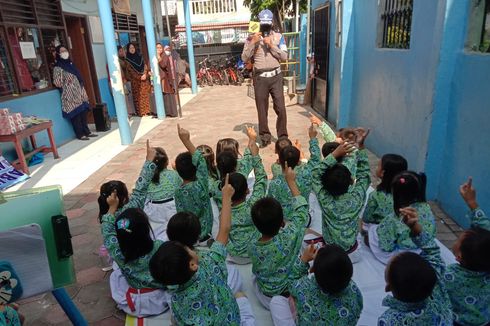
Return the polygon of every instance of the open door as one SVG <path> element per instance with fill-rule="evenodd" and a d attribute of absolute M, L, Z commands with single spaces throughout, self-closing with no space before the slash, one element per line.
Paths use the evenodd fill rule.
<path fill-rule="evenodd" d="M 330 28 L 330 5 L 328 2 L 327 4 L 314 10 L 313 23 L 313 49 L 315 61 L 315 77 L 313 81 L 312 104 L 313 109 L 326 118 L 328 110 L 328 68 L 329 64 Z"/>
<path fill-rule="evenodd" d="M 83 78 L 86 91 L 89 98 L 90 107 L 95 107 L 95 104 L 101 102 L 100 94 L 91 44 L 86 17 L 80 16 L 64 15 L 68 35 L 71 58 L 76 67 L 78 68 Z M 93 116 L 90 111 L 88 115 L 88 122 L 93 124 Z"/>

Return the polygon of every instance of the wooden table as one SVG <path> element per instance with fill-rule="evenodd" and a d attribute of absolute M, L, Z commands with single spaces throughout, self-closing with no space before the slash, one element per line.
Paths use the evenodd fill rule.
<path fill-rule="evenodd" d="M 10 135 L 0 135 L 0 142 L 13 142 L 18 156 L 18 159 L 11 163 L 13 167 L 19 166 L 24 173 L 29 174 L 29 170 L 26 161 L 26 159 L 31 157 L 35 154 L 39 152 L 47 153 L 52 152 L 55 159 L 58 159 L 59 157 L 52 130 L 52 121 L 47 121 L 39 124 L 35 124 L 23 130 Z M 43 146 L 37 147 L 37 145 L 35 137 L 35 133 L 43 131 L 43 129 L 47 131 L 50 143 L 50 147 Z M 28 136 L 34 151 L 24 154 L 22 147 L 22 140 L 27 138 Z"/>

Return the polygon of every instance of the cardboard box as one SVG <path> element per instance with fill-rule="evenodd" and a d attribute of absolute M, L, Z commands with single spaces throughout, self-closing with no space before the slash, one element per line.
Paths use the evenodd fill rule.
<path fill-rule="evenodd" d="M 17 132 L 17 130 L 15 126 L 4 126 L 6 127 L 0 126 L 0 135 L 9 135 L 13 134 Z"/>

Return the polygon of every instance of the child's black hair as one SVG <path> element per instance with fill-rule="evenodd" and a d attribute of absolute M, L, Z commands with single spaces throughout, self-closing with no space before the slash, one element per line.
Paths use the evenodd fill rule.
<path fill-rule="evenodd" d="M 290 139 L 285 136 L 281 136 L 283 137 L 279 137 L 275 144 L 275 153 L 278 154 L 280 153 L 282 149 L 288 146 L 292 146 L 293 145 Z"/>
<path fill-rule="evenodd" d="M 349 187 L 352 183 L 352 176 L 349 170 L 342 164 L 338 163 L 330 167 L 325 170 L 321 177 L 322 184 L 324 189 L 331 195 L 335 197 L 342 195 L 348 192 Z"/>
<path fill-rule="evenodd" d="M 181 178 L 186 181 L 195 181 L 196 177 L 196 173 L 197 171 L 196 166 L 193 165 L 192 160 L 192 154 L 189 152 L 184 152 L 179 154 L 176 158 L 175 162 L 175 166 L 178 173 Z"/>
<path fill-rule="evenodd" d="M 198 217 L 194 214 L 190 212 L 179 212 L 171 217 L 167 225 L 167 236 L 170 241 L 177 241 L 192 249 L 198 241 L 201 231 L 201 225 Z"/>
<path fill-rule="evenodd" d="M 461 265 L 465 268 L 472 271 L 490 273 L 490 231 L 482 228 L 474 226 L 464 232 L 461 236 L 459 249 L 461 254 Z"/>
<path fill-rule="evenodd" d="M 392 182 L 394 177 L 400 173 L 407 170 L 408 166 L 407 160 L 401 156 L 396 154 L 385 154 L 381 159 L 381 168 L 384 172 L 381 182 L 377 187 L 377 191 L 382 191 L 386 193 L 391 193 L 391 188 Z"/>
<path fill-rule="evenodd" d="M 344 290 L 348 285 L 351 280 L 353 273 L 353 268 L 352 263 L 348 255 L 343 249 L 336 245 L 328 245 L 318 250 L 313 266 L 314 273 L 317 283 L 324 292 L 334 295 Z"/>
<path fill-rule="evenodd" d="M 251 212 L 252 220 L 254 224 L 261 234 L 272 237 L 277 235 L 284 222 L 283 211 L 281 205 L 275 198 L 270 197 L 266 197 L 257 201 L 252 207 Z"/>
<path fill-rule="evenodd" d="M 237 160 L 240 154 L 239 151 L 239 145 L 238 141 L 232 138 L 223 138 L 218 141 L 216 147 L 216 156 L 217 156 L 223 152 L 228 151 L 234 154 L 234 155 Z"/>
<path fill-rule="evenodd" d="M 324 158 L 325 158 L 335 150 L 340 144 L 336 142 L 326 142 L 322 147 L 322 154 Z"/>
<path fill-rule="evenodd" d="M 192 277 L 194 273 L 190 268 L 189 264 L 192 258 L 184 245 L 175 241 L 167 241 L 160 246 L 160 247 L 150 260 L 149 265 L 150 272 L 153 278 L 158 282 L 164 285 L 181 285 L 187 282 Z"/>
<path fill-rule="evenodd" d="M 167 168 L 168 164 L 168 157 L 164 149 L 160 147 L 156 147 L 155 150 L 156 151 L 155 156 L 153 160 L 153 163 L 155 163 L 157 167 L 153 176 L 152 181 L 153 183 L 158 184 L 160 181 L 160 172 Z"/>
<path fill-rule="evenodd" d="M 284 148 L 279 152 L 279 162 L 284 170 L 285 166 L 286 161 L 289 168 L 290 166 L 293 170 L 298 164 L 300 159 L 300 152 L 296 147 L 292 146 L 288 146 Z"/>
<path fill-rule="evenodd" d="M 424 173 L 418 174 L 412 171 L 404 171 L 395 176 L 393 179 L 391 187 L 392 191 L 394 206 L 394 211 L 398 216 L 400 208 L 407 207 L 415 203 L 420 202 L 426 202 L 425 190 L 426 192 L 426 177 Z"/>
<path fill-rule="evenodd" d="M 153 248 L 154 243 L 151 236 L 152 232 L 153 232 L 147 216 L 143 210 L 139 208 L 129 208 L 120 213 L 115 222 L 116 230 L 116 234 L 120 249 L 126 263 L 133 261 L 151 252 Z"/>
<path fill-rule="evenodd" d="M 436 273 L 432 266 L 423 258 L 418 254 L 410 252 L 403 252 L 392 259 L 387 267 L 387 273 L 386 278 L 394 297 L 401 301 L 409 303 L 414 303 L 422 301 L 429 297 L 432 293 L 434 286 L 436 285 L 437 277 Z"/>
<path fill-rule="evenodd" d="M 215 161 L 215 155 L 211 147 L 207 145 L 201 145 L 196 148 L 196 149 L 201 151 L 202 154 L 206 162 L 208 170 L 209 176 L 216 180 L 218 179 L 218 175 L 216 166 Z"/>
<path fill-rule="evenodd" d="M 242 174 L 238 173 L 233 173 L 229 175 L 229 182 L 232 187 L 233 187 L 234 191 L 234 193 L 232 197 L 232 201 L 244 200 L 246 198 L 247 194 L 248 187 L 247 180 Z M 223 187 L 224 185 L 225 184 L 220 185 Z"/>
<path fill-rule="evenodd" d="M 354 128 L 346 127 L 348 128 L 342 128 L 338 130 L 338 137 L 339 137 L 345 141 L 355 141 L 356 139 L 356 132 Z"/>
<path fill-rule="evenodd" d="M 108 212 L 109 206 L 107 202 L 107 198 L 111 195 L 114 190 L 116 190 L 118 199 L 119 199 L 119 204 L 118 209 L 122 208 L 129 200 L 129 194 L 126 186 L 123 182 L 116 180 L 112 180 L 103 184 L 100 188 L 100 194 L 98 198 L 99 209 L 99 213 L 98 218 L 101 223 L 102 216 Z"/>
<path fill-rule="evenodd" d="M 237 167 L 237 159 L 235 155 L 231 152 L 229 151 L 224 151 L 217 155 L 216 162 L 217 160 L 217 166 L 220 176 L 220 180 L 223 181 L 226 175 L 226 174 L 230 174 L 236 171 Z"/>

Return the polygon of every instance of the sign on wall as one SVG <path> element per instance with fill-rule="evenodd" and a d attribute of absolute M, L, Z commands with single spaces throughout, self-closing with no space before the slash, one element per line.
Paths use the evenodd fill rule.
<path fill-rule="evenodd" d="M 16 170 L 4 157 L 0 155 L 0 192 L 12 186 L 29 178 L 29 176 L 20 171 Z"/>
<path fill-rule="evenodd" d="M 131 15 L 130 6 L 130 0 L 112 0 L 113 8 L 115 13 L 123 14 L 127 15 Z"/>

